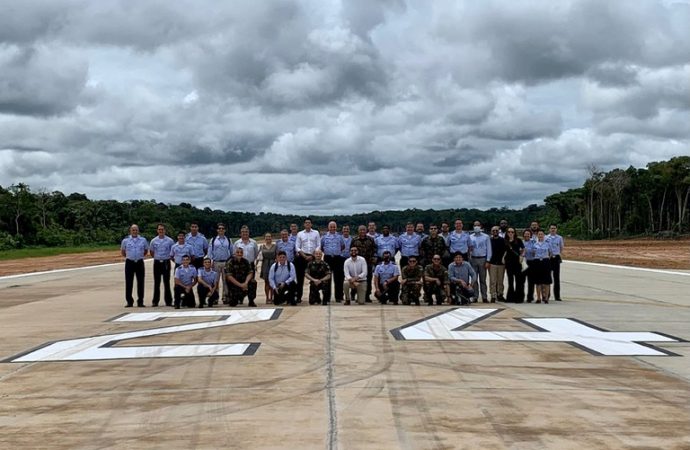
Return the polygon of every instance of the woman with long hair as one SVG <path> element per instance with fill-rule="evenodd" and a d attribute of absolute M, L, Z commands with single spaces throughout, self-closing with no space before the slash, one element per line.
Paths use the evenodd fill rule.
<path fill-rule="evenodd" d="M 513 227 L 509 227 L 506 232 L 505 239 L 506 250 L 505 257 L 505 265 L 507 276 L 508 286 L 506 302 L 515 303 L 524 303 L 524 288 L 525 276 L 522 271 L 522 265 L 521 261 L 524 257 L 525 247 L 521 239 L 516 235 L 516 231 Z"/>

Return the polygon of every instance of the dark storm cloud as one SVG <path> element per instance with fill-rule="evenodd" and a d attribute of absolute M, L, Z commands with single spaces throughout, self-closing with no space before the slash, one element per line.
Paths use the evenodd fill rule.
<path fill-rule="evenodd" d="M 315 213 L 351 212 L 390 208 L 522 206 L 581 183 L 591 163 L 605 169 L 643 164 L 687 152 L 690 103 L 690 9 L 687 2 L 641 0 L 633 2 L 563 1 L 334 1 L 115 1 L 55 1 L 7 2 L 0 17 L 0 178 L 68 192 L 81 191 L 97 198 L 141 198 L 234 210 Z M 450 190 L 463 191 L 456 199 L 438 193 Z M 246 183 L 227 182 L 240 175 Z"/>

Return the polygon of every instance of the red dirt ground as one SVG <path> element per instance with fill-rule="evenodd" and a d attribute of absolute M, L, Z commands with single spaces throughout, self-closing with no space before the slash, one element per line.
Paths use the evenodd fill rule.
<path fill-rule="evenodd" d="M 567 238 L 564 254 L 564 259 L 653 268 L 690 270 L 690 238 L 678 240 L 637 239 L 609 241 L 578 241 Z M 0 261 L 0 276 L 42 271 L 47 271 L 62 268 L 70 268 L 118 262 L 123 260 L 118 251 L 100 251 L 88 253 L 29 258 L 5 261 Z"/>

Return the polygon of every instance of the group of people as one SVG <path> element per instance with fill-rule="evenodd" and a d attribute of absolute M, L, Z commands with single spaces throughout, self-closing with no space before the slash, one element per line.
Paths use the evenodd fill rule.
<path fill-rule="evenodd" d="M 216 236 L 209 240 L 200 232 L 198 223 L 191 223 L 189 232 L 179 231 L 176 242 L 168 236 L 164 225 L 158 224 L 157 235 L 150 242 L 140 235 L 138 226 L 134 223 L 121 245 L 121 252 L 125 259 L 125 298 L 127 307 L 134 307 L 133 284 L 137 281 L 137 306 L 144 307 L 144 258 L 149 254 L 153 259 L 154 287 L 152 306 L 159 306 L 162 294 L 165 305 L 176 307 L 212 307 L 220 302 L 230 306 L 242 305 L 245 297 L 250 307 L 256 307 L 257 278 L 262 278 L 267 304 L 301 304 L 307 281 L 309 304 L 328 305 L 333 295 L 336 302 L 365 304 L 373 301 L 372 296 L 382 304 L 441 304 L 469 305 L 474 302 L 524 302 L 549 303 L 552 283 L 554 299 L 560 301 L 560 266 L 564 243 L 554 224 L 549 226 L 548 235 L 535 220 L 519 237 L 516 230 L 503 219 L 486 234 L 481 222 L 475 220 L 471 231 L 465 231 L 462 220 L 456 218 L 452 232 L 447 222 L 430 225 L 428 235 L 423 223 L 407 223 L 405 232 L 395 237 L 386 224 L 378 234 L 375 222 L 358 226 L 356 235 L 352 236 L 348 224 L 339 229 L 335 221 L 330 221 L 323 235 L 313 228 L 311 219 L 307 218 L 301 232 L 295 223 L 280 232 L 280 238 L 274 242 L 272 233 L 266 233 L 261 245 L 251 238 L 247 225 L 240 229 L 240 238 L 233 242 L 225 235 L 226 226 L 219 222 Z M 170 288 L 170 273 L 174 263 L 174 286 Z"/>

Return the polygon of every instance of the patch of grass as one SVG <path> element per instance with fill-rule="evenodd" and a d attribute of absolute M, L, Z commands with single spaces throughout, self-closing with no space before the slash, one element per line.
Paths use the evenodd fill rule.
<path fill-rule="evenodd" d="M 36 257 L 53 256 L 67 254 L 85 253 L 99 251 L 115 251 L 119 249 L 119 246 L 115 245 L 106 245 L 104 246 L 90 246 L 68 247 L 35 247 L 4 251 L 0 252 L 0 260 L 11 260 Z"/>

